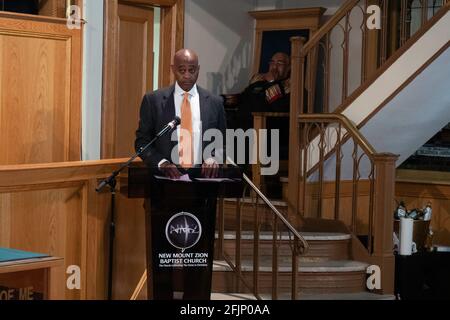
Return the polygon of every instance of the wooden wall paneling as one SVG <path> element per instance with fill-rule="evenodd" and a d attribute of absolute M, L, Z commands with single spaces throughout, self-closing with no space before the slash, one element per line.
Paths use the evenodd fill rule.
<path fill-rule="evenodd" d="M 358 184 L 358 191 L 357 195 L 358 199 L 357 204 L 357 228 L 356 230 L 357 234 L 366 234 L 368 231 L 369 193 L 370 183 L 366 180 L 361 180 Z M 340 188 L 339 220 L 343 222 L 350 228 L 352 221 L 352 200 L 353 188 L 352 181 L 341 181 Z M 328 181 L 323 183 L 322 204 L 322 218 L 327 219 L 334 219 L 335 205 L 335 182 Z M 319 217 L 318 208 L 318 183 L 308 183 L 306 190 L 306 195 L 307 204 L 306 217 L 317 218 Z"/>
<path fill-rule="evenodd" d="M 397 170 L 397 180 L 395 190 L 395 199 L 398 201 L 403 200 L 409 210 L 416 208 L 422 209 L 428 202 L 431 202 L 433 211 L 431 225 L 434 234 L 433 243 L 439 245 L 450 246 L 450 174 L 441 172 L 436 172 L 405 170 Z M 367 234 L 368 230 L 369 181 L 363 180 L 358 184 L 357 223 L 357 234 Z M 351 181 L 341 181 L 339 220 L 343 221 L 347 226 L 351 226 L 352 190 L 352 185 Z M 328 219 L 334 219 L 334 202 L 335 198 L 334 189 L 335 185 L 334 182 L 326 182 L 324 185 L 322 208 L 323 206 L 323 218 Z M 313 184 L 308 184 L 307 189 L 307 204 L 306 217 L 318 217 L 317 209 L 318 207 L 318 194 L 317 185 Z"/>
<path fill-rule="evenodd" d="M 118 67 L 119 53 L 118 0 L 105 0 L 105 24 L 104 51 L 103 87 L 102 110 L 102 132 L 101 155 L 102 159 L 109 158 L 113 158 L 115 154 L 116 133 L 114 132 L 118 109 L 117 105 L 118 97 Z M 159 78 L 159 87 L 167 86 L 173 82 L 173 77 L 170 70 L 171 60 L 176 51 L 182 48 L 184 44 L 184 0 L 144 0 L 136 1 L 126 1 L 127 4 L 135 4 L 161 7 L 161 30 Z"/>
<path fill-rule="evenodd" d="M 106 299 L 107 295 L 108 276 L 109 232 L 110 210 L 110 196 L 109 192 L 97 193 L 95 189 L 100 181 L 96 178 L 92 178 L 88 180 L 85 190 L 87 194 L 87 236 L 86 240 L 88 244 L 86 257 L 98 257 L 95 259 L 88 259 L 86 262 L 86 269 L 89 276 L 89 280 L 86 284 L 86 299 L 93 300 Z"/>
<path fill-rule="evenodd" d="M 404 200 L 408 210 L 415 208 L 422 209 L 429 201 L 432 205 L 432 213 L 431 228 L 434 233 L 433 240 L 433 244 L 438 245 L 450 246 L 450 173 L 446 172 L 417 171 L 413 170 L 397 170 L 396 199 L 398 201 Z"/>
<path fill-rule="evenodd" d="M 45 253 L 66 259 L 64 267 L 56 273 L 59 280 L 55 285 L 65 287 L 66 268 L 71 265 L 78 265 L 81 269 L 81 290 L 65 290 L 65 299 L 106 299 L 108 264 L 108 238 L 110 205 L 110 193 L 96 194 L 95 189 L 99 179 L 106 177 L 122 163 L 124 159 L 117 160 L 42 164 L 33 165 L 0 166 L 0 246 Z M 119 261 L 128 261 L 131 252 L 136 249 L 134 258 L 145 262 L 145 242 L 141 241 L 140 245 L 136 245 L 136 239 L 145 237 L 144 232 L 139 233 L 144 224 L 136 219 L 134 233 L 125 232 L 126 236 L 116 241 L 116 252 L 121 255 L 115 257 Z M 119 216 L 123 218 L 121 223 L 126 223 L 131 214 L 139 218 L 138 204 L 127 204 L 128 199 L 119 205 Z M 121 277 L 123 282 L 130 287 L 135 286 L 131 267 L 126 266 L 118 272 L 125 272 Z M 135 268 L 134 274 L 140 273 L 144 270 L 140 265 Z M 128 293 L 121 296 L 126 300 Z"/>
<path fill-rule="evenodd" d="M 145 225 L 145 212 L 143 207 L 144 199 L 128 199 L 122 195 L 117 196 L 116 227 L 114 270 L 114 294 L 112 298 L 122 300 L 129 300 L 133 293 L 146 267 L 146 248 Z M 146 294 L 145 288 L 141 293 Z"/>
<path fill-rule="evenodd" d="M 0 149 L 5 151 L 0 156 L 0 164 L 18 164 L 76 160 L 80 160 L 81 112 L 81 60 L 82 54 L 80 30 L 70 30 L 66 27 L 64 19 L 42 19 L 38 16 L 28 16 L 26 20 L 18 19 L 19 14 L 0 13 L 0 67 L 2 71 L 0 83 L 1 98 L 0 103 Z"/>
<path fill-rule="evenodd" d="M 9 225 L 10 233 L 8 247 L 28 251 L 44 253 L 57 257 L 64 257 L 65 266 L 64 270 L 71 265 L 79 265 L 84 272 L 82 260 L 83 253 L 81 246 L 82 241 L 81 234 L 85 234 L 82 229 L 81 222 L 78 217 L 81 212 L 81 206 L 80 183 L 70 183 L 56 189 L 50 188 L 46 190 L 30 191 L 32 190 L 10 192 L 9 211 L 0 212 L 2 216 L 9 215 Z M 78 299 L 83 298 L 83 290 L 66 290 L 65 299 Z M 55 286 L 61 285 L 55 282 Z"/>

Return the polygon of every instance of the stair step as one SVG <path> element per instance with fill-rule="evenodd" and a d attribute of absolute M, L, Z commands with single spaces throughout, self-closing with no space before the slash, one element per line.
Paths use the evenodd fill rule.
<path fill-rule="evenodd" d="M 241 205 L 241 213 L 242 225 L 244 229 L 248 230 L 252 230 L 254 223 L 254 200 L 247 198 L 240 199 Z M 236 229 L 236 209 L 237 199 L 224 199 L 224 209 L 225 229 Z M 258 210 L 259 220 L 263 227 L 272 225 L 273 221 L 273 214 L 265 202 L 259 199 L 258 204 Z M 281 214 L 286 214 L 288 210 L 287 202 L 282 201 L 271 201 L 271 202 Z"/>
<path fill-rule="evenodd" d="M 303 294 L 299 296 L 297 300 L 361 300 L 395 300 L 395 295 L 385 295 L 377 294 L 369 292 L 356 292 L 354 293 L 345 293 L 323 294 Z M 211 293 L 211 300 L 257 300 L 253 294 L 235 293 Z M 278 300 L 291 300 L 291 294 L 282 294 L 278 296 Z M 272 300 L 272 296 L 269 294 L 261 294 L 261 298 L 264 300 Z"/>
<path fill-rule="evenodd" d="M 299 269 L 297 285 L 298 294 L 322 294 L 351 293 L 366 291 L 366 282 L 367 276 L 366 271 L 368 264 L 355 261 L 346 260 L 342 261 L 326 261 L 304 262 L 299 263 Z M 212 286 L 213 292 L 228 292 L 251 293 L 250 289 L 241 284 L 238 290 L 237 284 L 241 283 L 239 279 L 226 262 L 222 261 L 214 261 Z M 261 294 L 271 294 L 273 287 L 273 278 L 274 274 L 272 271 L 271 260 L 267 259 L 266 263 L 261 265 L 258 274 L 258 289 Z M 280 263 L 279 271 L 277 274 L 277 285 L 279 294 L 290 293 L 292 289 L 292 276 L 290 263 Z M 249 261 L 244 260 L 242 264 L 242 278 L 251 286 L 254 280 L 253 263 Z"/>
<path fill-rule="evenodd" d="M 351 260 L 323 260 L 319 261 L 311 261 L 299 263 L 298 271 L 302 273 L 332 273 L 355 272 L 365 272 L 370 264 Z M 215 260 L 213 264 L 213 271 L 232 271 L 231 267 L 224 261 Z M 265 259 L 260 261 L 259 270 L 261 272 L 272 272 L 272 260 Z M 291 262 L 286 260 L 281 260 L 279 263 L 279 272 L 291 272 L 292 269 Z M 243 272 L 253 272 L 253 261 L 243 260 L 241 264 Z"/>
<path fill-rule="evenodd" d="M 299 232 L 309 244 L 309 250 L 301 256 L 301 260 L 347 260 L 351 258 L 350 251 L 351 235 L 349 234 L 334 232 Z M 262 257 L 272 257 L 273 233 L 270 231 L 261 231 L 259 238 L 259 255 Z M 254 233 L 251 231 L 243 231 L 241 235 L 241 258 L 251 258 L 254 254 Z M 291 241 L 294 237 L 287 232 L 281 232 L 277 234 L 281 240 L 278 252 L 278 257 L 292 257 Z M 231 256 L 235 256 L 236 236 L 236 231 L 226 231 L 224 234 L 224 252 Z M 220 253 L 216 250 L 215 257 L 220 257 Z M 218 233 L 216 233 L 216 240 L 218 237 Z M 216 249 L 218 248 L 216 241 Z"/>
<path fill-rule="evenodd" d="M 357 292 L 355 293 L 346 293 L 324 294 L 307 294 L 301 295 L 299 300 L 395 300 L 395 295 L 385 295 L 377 294 L 369 292 Z M 283 300 L 290 300 L 289 295 L 284 294 L 278 299 Z"/>
<path fill-rule="evenodd" d="M 212 293 L 211 296 L 211 300 L 218 300 L 216 301 L 225 300 L 257 300 L 255 296 L 253 294 L 237 293 Z"/>
<path fill-rule="evenodd" d="M 333 241 L 350 240 L 352 235 L 343 233 L 321 232 L 298 232 L 306 241 Z M 273 238 L 273 233 L 270 231 L 261 231 L 259 238 L 261 240 L 267 240 L 271 241 Z M 254 231 L 242 231 L 241 236 L 241 240 L 254 240 Z M 224 240 L 236 240 L 236 231 L 224 231 Z M 282 240 L 292 240 L 293 238 L 292 234 L 288 232 L 282 232 L 278 234 L 277 239 Z M 216 232 L 216 240 L 218 237 L 218 232 Z"/>

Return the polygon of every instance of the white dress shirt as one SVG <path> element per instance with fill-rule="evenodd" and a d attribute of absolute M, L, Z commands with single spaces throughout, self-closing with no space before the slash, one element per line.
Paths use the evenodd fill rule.
<path fill-rule="evenodd" d="M 191 108 L 192 119 L 193 139 L 193 144 L 194 164 L 199 164 L 200 166 L 203 162 L 202 151 L 202 127 L 200 111 L 200 101 L 196 83 L 188 93 L 189 95 L 189 100 Z M 175 115 L 181 118 L 181 107 L 184 97 L 185 92 L 176 81 L 175 86 L 174 95 Z M 180 136 L 180 125 L 177 128 L 177 137 L 179 142 Z M 163 159 L 158 165 L 159 168 L 164 162 L 168 161 L 167 159 Z M 173 159 L 175 163 L 179 164 L 179 159 Z"/>

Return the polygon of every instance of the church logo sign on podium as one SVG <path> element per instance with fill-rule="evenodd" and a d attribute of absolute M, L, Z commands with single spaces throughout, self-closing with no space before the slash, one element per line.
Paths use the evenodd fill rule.
<path fill-rule="evenodd" d="M 173 253 L 158 253 L 159 259 L 159 267 L 208 267 L 208 252 L 194 252 L 188 253 L 184 251 L 191 248 L 198 243 L 202 235 L 202 225 L 195 215 L 185 212 L 180 212 L 170 218 L 166 226 L 166 240 L 175 248 L 181 250 L 181 252 Z"/>

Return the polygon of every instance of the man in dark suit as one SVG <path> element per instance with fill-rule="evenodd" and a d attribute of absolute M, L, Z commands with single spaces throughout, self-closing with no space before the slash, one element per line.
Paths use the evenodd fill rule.
<path fill-rule="evenodd" d="M 135 144 L 136 150 L 146 145 L 168 123 L 178 116 L 182 119 L 181 127 L 183 127 L 183 118 L 182 109 L 185 95 L 187 94 L 191 111 L 191 118 L 193 159 L 192 167 L 201 165 L 203 177 L 216 177 L 218 172 L 218 161 L 212 157 L 207 159 L 203 159 L 203 152 L 208 143 L 202 141 L 203 133 L 209 129 L 217 129 L 221 131 L 225 142 L 226 122 L 223 99 L 210 93 L 196 84 L 199 72 L 198 56 L 192 50 L 182 49 L 174 56 L 174 62 L 171 67 L 177 82 L 172 86 L 149 93 L 144 96 L 141 107 L 139 127 L 137 131 Z M 171 135 L 167 134 L 159 139 L 142 157 L 147 166 L 158 169 L 168 177 L 177 179 L 181 176 L 180 167 L 175 164 L 179 162 L 179 152 L 171 152 L 179 146 L 177 141 L 171 141 Z M 180 127 L 176 135 L 180 140 Z"/>
<path fill-rule="evenodd" d="M 224 144 L 220 144 L 222 149 L 204 159 L 203 152 L 208 144 L 203 141 L 203 133 L 210 129 L 219 129 L 225 142 L 226 123 L 223 100 L 196 85 L 200 68 L 197 55 L 191 50 L 183 49 L 175 54 L 172 67 L 177 82 L 171 86 L 145 95 L 141 106 L 139 127 L 136 133 L 135 149 L 138 150 L 149 143 L 161 129 L 177 116 L 181 118 L 181 125 L 173 134 L 174 140 L 169 133 L 161 137 L 142 157 L 147 166 L 172 179 L 178 179 L 184 173 L 192 173 L 192 167 L 201 168 L 201 176 L 212 179 L 218 175 L 219 165 L 222 159 L 217 159 L 218 152 L 224 153 Z M 211 274 L 207 271 L 212 269 L 215 214 L 203 214 L 216 211 L 216 195 L 204 199 L 198 196 L 192 202 L 199 203 L 198 207 L 208 208 L 199 213 L 202 217 L 203 231 L 202 240 L 192 249 L 201 252 L 209 252 L 208 268 L 172 267 L 163 268 L 158 264 L 151 261 L 158 261 L 159 257 L 156 251 L 173 253 L 174 249 L 165 237 L 163 228 L 168 224 L 167 204 L 159 197 L 152 197 L 151 203 L 147 200 L 145 205 L 147 213 L 147 230 L 151 230 L 151 234 L 147 231 L 147 243 L 152 243 L 152 248 L 159 248 L 151 252 L 147 248 L 147 259 L 148 270 L 152 270 L 148 289 L 149 297 L 158 300 L 184 299 L 189 300 L 209 300 L 209 290 L 198 290 L 199 284 L 203 288 L 211 288 Z M 183 204 L 175 204 L 180 210 L 184 212 Z"/>

